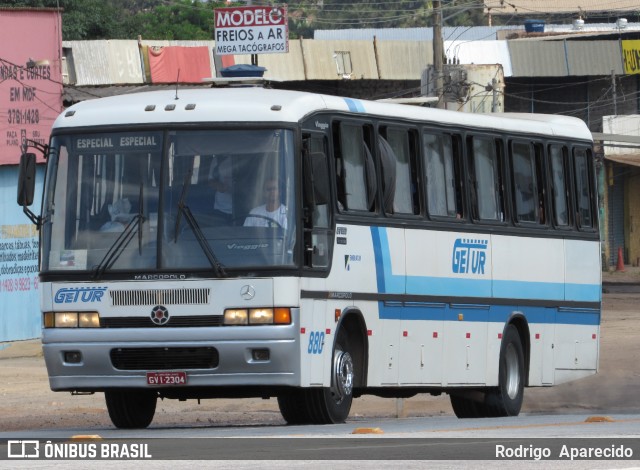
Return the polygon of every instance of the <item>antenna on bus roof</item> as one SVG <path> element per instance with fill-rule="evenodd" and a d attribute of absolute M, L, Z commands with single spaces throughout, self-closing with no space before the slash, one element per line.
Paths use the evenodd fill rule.
<path fill-rule="evenodd" d="M 176 88 L 175 93 L 176 91 L 175 100 L 177 100 L 179 99 L 178 94 L 178 86 L 179 82 L 180 68 L 178 68 L 176 83 Z"/>

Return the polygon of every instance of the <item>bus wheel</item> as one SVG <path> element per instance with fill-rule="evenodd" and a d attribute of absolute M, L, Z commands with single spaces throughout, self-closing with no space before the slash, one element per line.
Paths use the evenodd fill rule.
<path fill-rule="evenodd" d="M 109 415 L 112 422 L 117 428 L 126 429 L 147 428 L 152 421 L 155 413 L 157 399 L 157 395 L 154 391 L 140 390 L 129 390 L 125 391 L 105 391 L 105 399 Z"/>
<path fill-rule="evenodd" d="M 506 330 L 503 339 L 500 352 L 499 375 L 499 384 L 497 388 L 487 392 L 485 399 L 486 414 L 493 417 L 512 416 L 518 416 L 523 402 L 525 374 L 523 349 L 519 334 L 515 326 L 509 325 Z"/>
<path fill-rule="evenodd" d="M 282 416 L 289 425 L 307 424 L 311 422 L 311 419 L 306 404 L 306 390 L 297 390 L 278 396 L 277 399 L 278 405 Z"/>
<path fill-rule="evenodd" d="M 457 395 L 451 394 L 450 399 L 453 410 L 457 418 L 474 418 L 481 417 L 481 411 L 478 406 L 478 403 L 466 397 Z"/>
<path fill-rule="evenodd" d="M 308 402 L 312 422 L 318 424 L 332 424 L 344 422 L 349 414 L 353 398 L 354 370 L 354 362 L 349 350 L 348 338 L 344 330 L 340 330 L 337 337 L 332 355 L 331 386 L 327 388 L 308 390 Z"/>

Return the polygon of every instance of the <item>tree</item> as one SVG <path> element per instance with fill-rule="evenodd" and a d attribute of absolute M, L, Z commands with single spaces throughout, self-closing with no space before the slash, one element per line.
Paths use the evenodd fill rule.
<path fill-rule="evenodd" d="M 4 0 L 5 6 L 62 8 L 62 31 L 64 40 L 117 39 L 134 39 L 140 36 L 146 39 L 159 39 L 204 40 L 213 38 L 213 8 L 247 4 L 243 1 L 229 4 L 225 1 L 201 0 Z M 367 0 L 356 2 L 344 0 L 300 0 L 295 4 L 289 6 L 289 27 L 290 37 L 312 37 L 314 29 L 385 28 L 395 28 L 431 26 L 432 5 L 430 1 L 396 0 L 389 1 Z M 445 25 L 470 26 L 484 23 L 483 2 L 478 0 L 442 0 Z M 269 0 L 253 0 L 253 5 L 269 5 L 273 3 Z"/>

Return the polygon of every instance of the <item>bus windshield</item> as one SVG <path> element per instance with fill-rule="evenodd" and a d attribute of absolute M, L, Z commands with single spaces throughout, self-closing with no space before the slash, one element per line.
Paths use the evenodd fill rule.
<path fill-rule="evenodd" d="M 168 271 L 211 271 L 219 277 L 229 269 L 248 269 L 292 266 L 296 228 L 293 160 L 294 148 L 293 131 L 280 129 L 256 130 L 190 130 L 118 132 L 53 136 L 51 145 L 43 211 L 42 271 L 92 271 L 96 277 L 106 272 L 158 269 Z"/>

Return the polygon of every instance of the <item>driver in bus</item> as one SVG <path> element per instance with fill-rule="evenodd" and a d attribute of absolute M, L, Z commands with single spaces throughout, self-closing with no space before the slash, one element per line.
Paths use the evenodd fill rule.
<path fill-rule="evenodd" d="M 263 191 L 265 204 L 253 208 L 245 219 L 244 226 L 265 227 L 280 227 L 286 230 L 287 224 L 287 213 L 286 206 L 280 202 L 280 190 L 279 183 L 277 178 L 268 178 L 263 185 Z"/>

